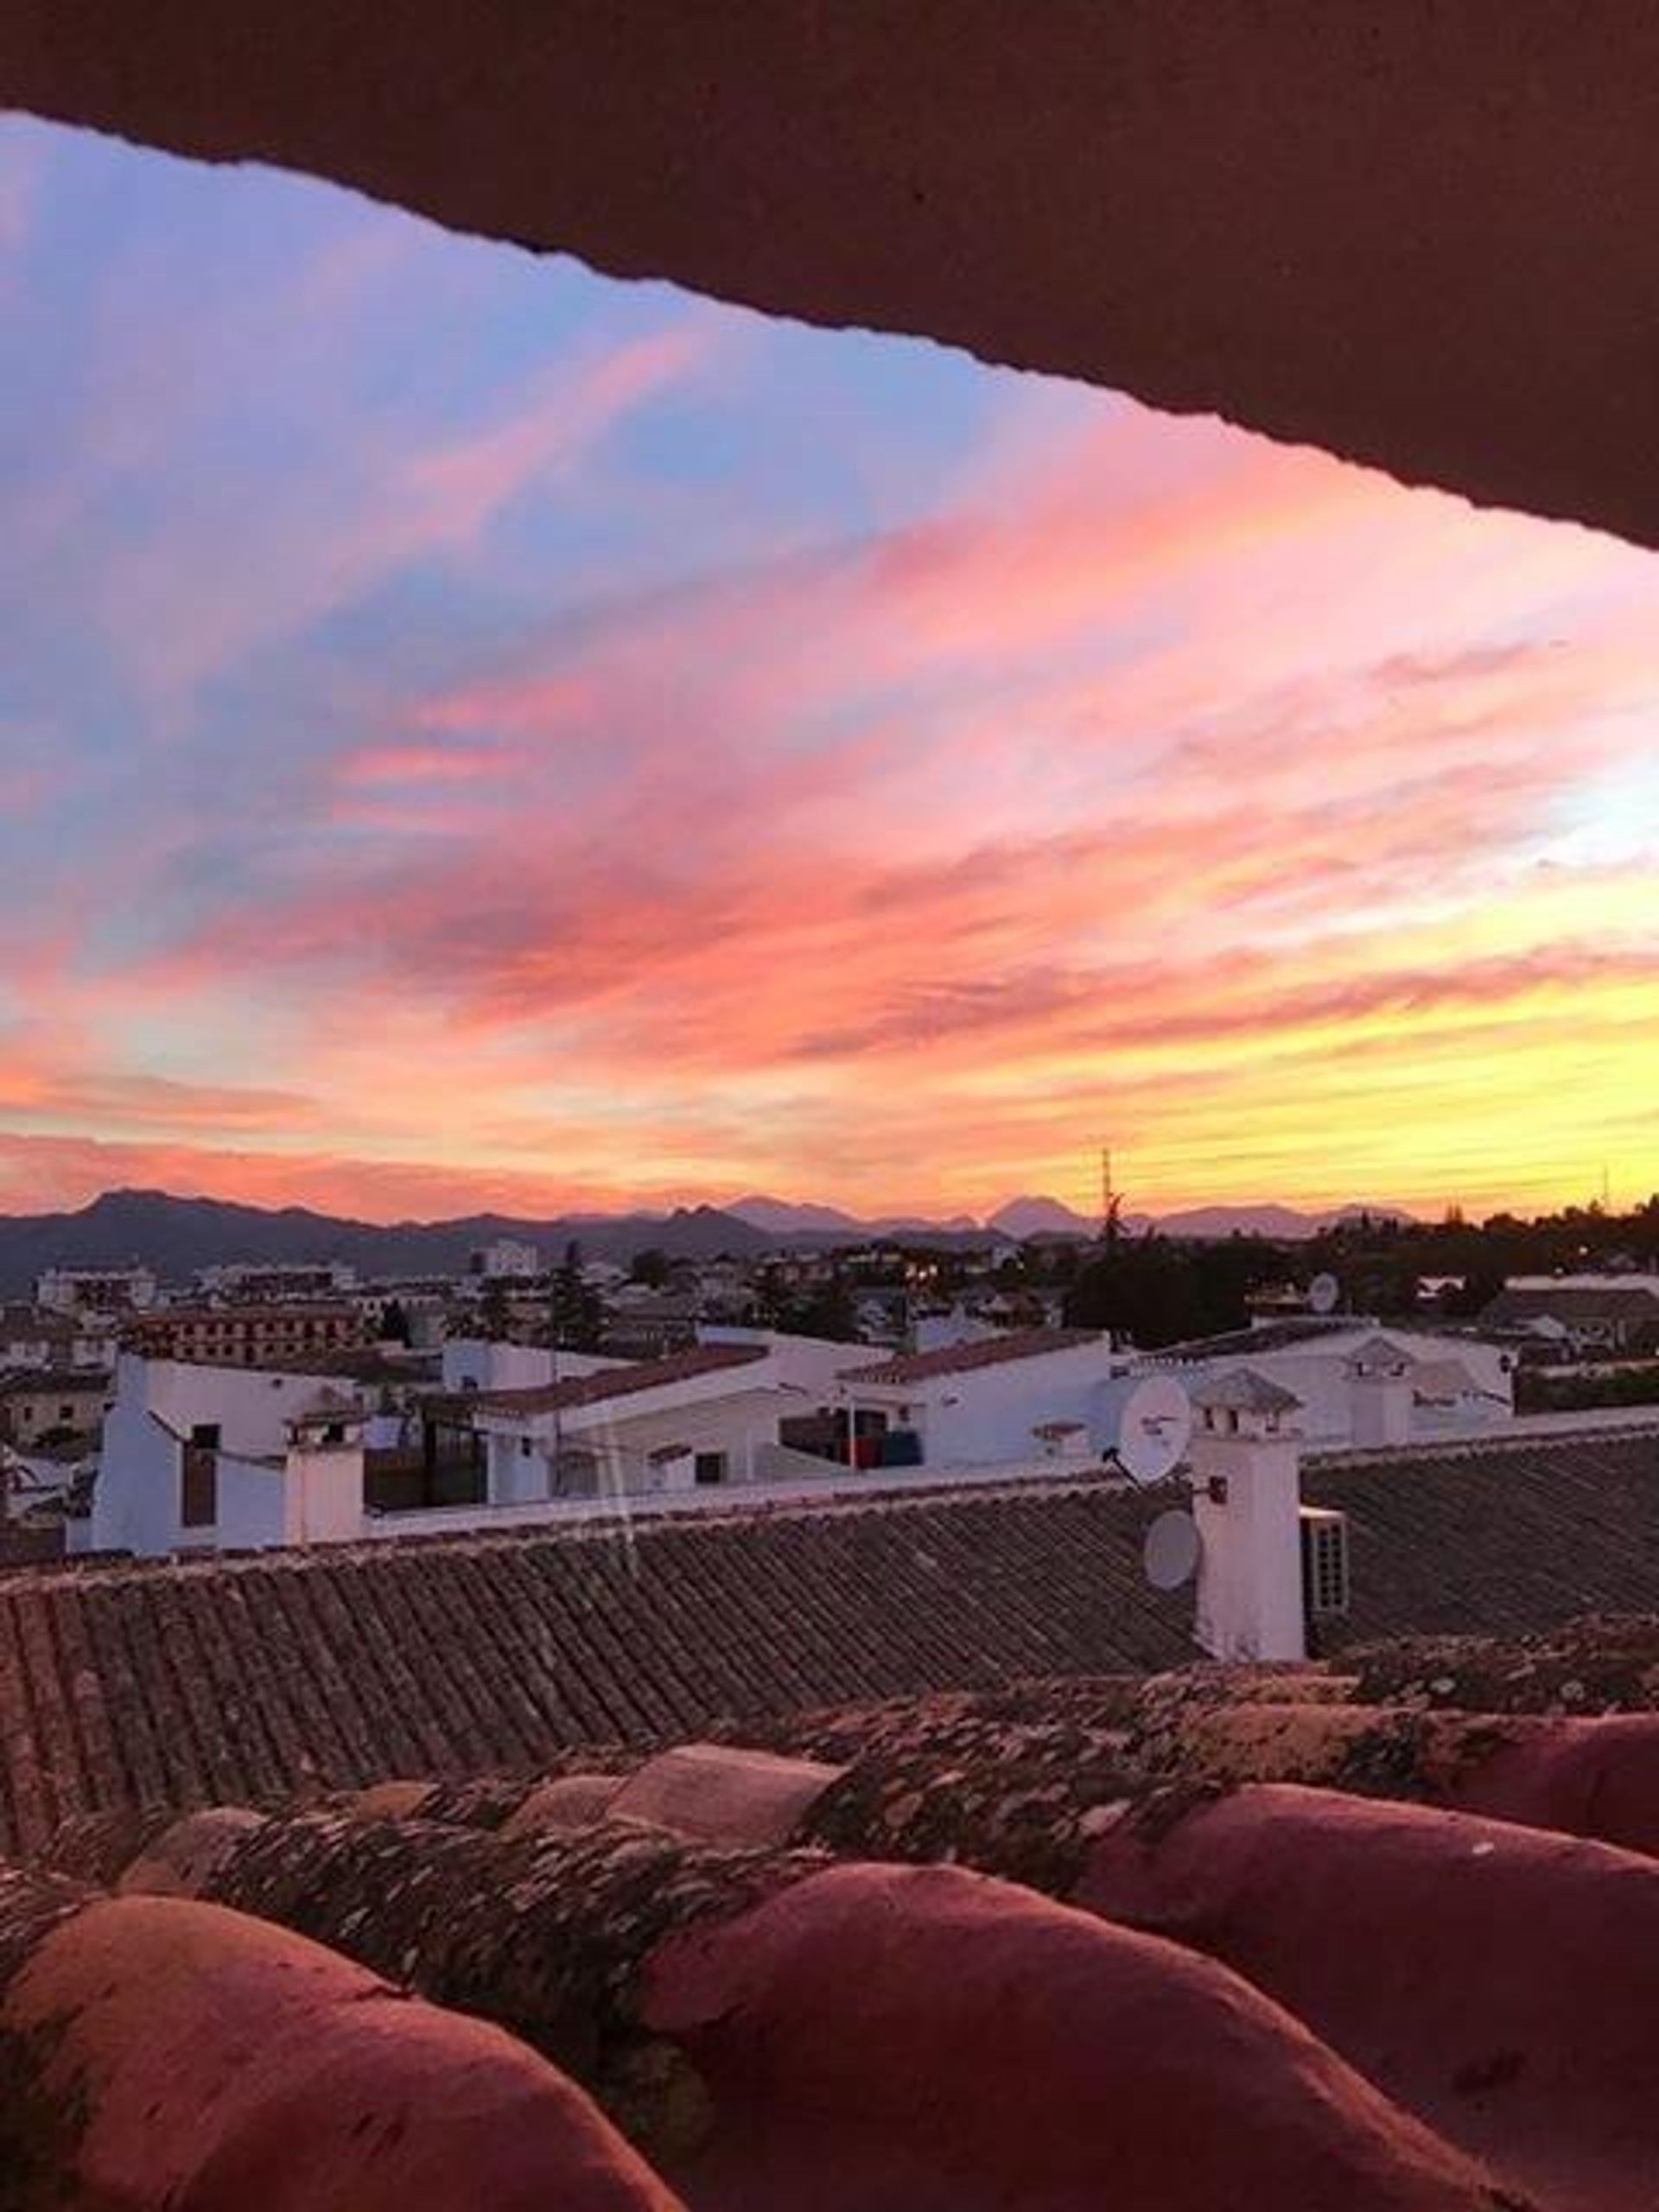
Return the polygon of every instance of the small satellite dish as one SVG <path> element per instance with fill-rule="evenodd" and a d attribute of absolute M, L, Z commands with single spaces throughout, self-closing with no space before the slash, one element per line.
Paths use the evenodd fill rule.
<path fill-rule="evenodd" d="M 1341 1296 L 1340 1286 L 1336 1277 L 1329 1273 L 1321 1273 L 1314 1277 L 1309 1287 L 1308 1301 L 1311 1311 L 1317 1315 L 1326 1315 L 1334 1312 Z"/>
<path fill-rule="evenodd" d="M 1119 1464 L 1135 1481 L 1144 1485 L 1160 1483 L 1172 1475 L 1185 1453 L 1192 1429 L 1192 1408 L 1185 1389 L 1174 1373 L 1157 1370 L 1142 1375 L 1122 1376 L 1105 1385 L 1101 1399 L 1101 1425 Z"/>
<path fill-rule="evenodd" d="M 1179 1588 L 1190 1580 L 1199 1565 L 1202 1546 L 1196 1522 L 1189 1512 L 1173 1508 L 1160 1514 L 1149 1527 L 1143 1546 L 1143 1567 L 1148 1583 L 1156 1590 L 1170 1592 Z"/>

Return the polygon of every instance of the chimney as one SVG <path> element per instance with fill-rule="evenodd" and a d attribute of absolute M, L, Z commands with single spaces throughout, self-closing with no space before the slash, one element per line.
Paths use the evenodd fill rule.
<path fill-rule="evenodd" d="M 1382 1447 L 1404 1445 L 1411 1441 L 1414 1402 L 1414 1370 L 1416 1363 L 1412 1355 L 1378 1334 L 1358 1346 L 1346 1363 L 1350 1395 L 1351 1441 L 1357 1446 Z"/>
<path fill-rule="evenodd" d="M 1211 1657 L 1228 1662 L 1300 1661 L 1306 1656 L 1300 1513 L 1300 1439 L 1285 1424 L 1301 1407 L 1296 1396 L 1252 1370 L 1241 1369 L 1198 1384 L 1191 1393 L 1196 1417 L 1189 1457 L 1201 1550 L 1196 1625 L 1197 1641 Z"/>
<path fill-rule="evenodd" d="M 365 1515 L 364 1414 L 350 1402 L 330 1403 L 325 1396 L 314 1408 L 290 1420 L 283 1468 L 283 1541 L 290 1546 L 355 1541 L 363 1536 Z"/>

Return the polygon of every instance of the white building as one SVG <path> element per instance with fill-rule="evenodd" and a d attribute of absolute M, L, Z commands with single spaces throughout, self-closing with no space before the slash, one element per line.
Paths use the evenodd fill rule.
<path fill-rule="evenodd" d="M 0 1306 L 0 1369 L 68 1367 L 105 1369 L 111 1362 L 111 1344 L 117 1326 L 110 1318 L 94 1314 L 73 1314 L 12 1302 Z"/>
<path fill-rule="evenodd" d="M 1110 1386 L 1128 1371 L 1129 1362 L 1113 1353 L 1109 1336 L 1094 1331 L 1035 1330 L 958 1343 L 871 1363 L 849 1363 L 841 1373 L 836 1394 L 861 1464 L 952 1468 L 1025 1464 L 1055 1456 L 1051 1447 L 1060 1433 L 1081 1440 L 1072 1456 L 1098 1456 L 1115 1449 L 1118 1438 L 1117 1399 Z"/>
<path fill-rule="evenodd" d="M 1332 1323 L 1310 1319 L 1267 1322 L 1250 1329 L 1136 1356 L 1136 1370 L 1175 1371 L 1192 1391 L 1242 1364 L 1298 1400 L 1297 1432 L 1313 1446 L 1396 1445 L 1478 1433 L 1513 1419 L 1514 1350 L 1468 1334 L 1442 1334 L 1360 1319 Z"/>
<path fill-rule="evenodd" d="M 927 1353 L 957 1345 L 988 1342 L 1001 1332 L 995 1324 L 974 1314 L 960 1301 L 948 1310 L 918 1313 L 913 1323 L 913 1350 L 919 1353 Z"/>
<path fill-rule="evenodd" d="M 357 1394 L 336 1377 L 199 1364 L 126 1353 L 117 1365 L 115 1402 L 105 1421 L 92 1515 L 91 1548 L 152 1555 L 198 1548 L 238 1548 L 323 1540 L 360 1532 L 363 1518 L 363 1432 L 366 1415 Z M 320 1451 L 329 1464 L 318 1471 Z"/>
<path fill-rule="evenodd" d="M 146 1554 L 383 1538 L 414 1527 L 456 1529 L 581 1513 L 582 1503 L 709 1492 L 721 1485 L 831 1481 L 835 1467 L 780 1444 L 779 1421 L 817 1400 L 779 1377 L 780 1363 L 821 1366 L 824 1347 L 777 1352 L 764 1344 L 709 1345 L 655 1363 L 626 1363 L 560 1351 L 557 1382 L 545 1348 L 459 1344 L 451 1348 L 441 1421 L 481 1439 L 486 1481 L 481 1499 L 381 1510 L 370 1503 L 373 1474 L 411 1449 L 404 1416 L 373 1410 L 375 1396 L 345 1376 L 209 1365 L 126 1352 L 118 1366 L 114 1403 L 105 1421 L 86 1548 Z"/>
<path fill-rule="evenodd" d="M 864 1347 L 841 1340 L 819 1338 L 795 1333 L 738 1325 L 704 1324 L 699 1331 L 699 1341 L 704 1344 L 751 1346 L 767 1354 L 774 1377 L 785 1388 L 809 1394 L 824 1405 L 830 1402 L 847 1369 L 868 1356 Z"/>
<path fill-rule="evenodd" d="M 529 1243 L 501 1236 L 470 1252 L 467 1269 L 472 1274 L 494 1280 L 536 1278 L 543 1272 L 543 1258 L 536 1246 Z"/>
<path fill-rule="evenodd" d="M 156 1305 L 159 1287 L 156 1276 L 149 1268 L 135 1265 L 124 1268 L 89 1268 L 58 1267 L 47 1269 L 35 1280 L 35 1303 L 50 1310 L 68 1313 L 145 1312 Z"/>
<path fill-rule="evenodd" d="M 357 1287 L 356 1268 L 339 1261 L 317 1262 L 238 1262 L 198 1269 L 194 1280 L 199 1292 L 211 1299 L 273 1300 L 327 1300 Z"/>
<path fill-rule="evenodd" d="M 625 1363 L 544 1387 L 480 1393 L 473 1421 L 486 1442 L 488 1500 L 494 1507 L 529 1505 L 566 1498 L 636 1497 L 829 1473 L 828 1465 L 785 1450 L 779 1441 L 779 1421 L 812 1404 L 808 1394 L 779 1382 L 775 1358 L 763 1344 L 706 1344 L 655 1361 Z"/>
<path fill-rule="evenodd" d="M 424 1276 L 382 1279 L 359 1285 L 347 1294 L 349 1301 L 364 1318 L 371 1334 L 380 1335 L 389 1311 L 396 1306 L 409 1324 L 410 1345 L 420 1350 L 435 1350 L 445 1338 L 448 1315 L 454 1295 L 454 1287 L 448 1277 Z"/>
<path fill-rule="evenodd" d="M 566 1382 L 629 1363 L 613 1357 L 534 1345 L 474 1336 L 448 1337 L 442 1346 L 442 1385 L 447 1392 L 520 1390 L 548 1387 L 556 1379 Z"/>

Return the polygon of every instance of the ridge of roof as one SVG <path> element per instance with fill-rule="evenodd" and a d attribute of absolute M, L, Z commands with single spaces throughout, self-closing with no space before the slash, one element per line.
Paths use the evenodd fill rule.
<path fill-rule="evenodd" d="M 1304 1402 L 1295 1395 L 1252 1368 L 1240 1366 L 1215 1377 L 1201 1380 L 1192 1387 L 1189 1395 L 1195 1408 L 1258 1412 L 1265 1414 L 1287 1412 L 1300 1408 Z"/>
<path fill-rule="evenodd" d="M 996 1366 L 1094 1345 L 1110 1352 L 1110 1337 L 1105 1332 L 1084 1328 L 1021 1330 L 986 1339 L 940 1347 L 926 1352 L 901 1354 L 880 1363 L 841 1370 L 839 1378 L 844 1382 L 900 1384 Z"/>
<path fill-rule="evenodd" d="M 764 1361 L 770 1356 L 770 1346 L 751 1343 L 698 1345 L 653 1360 L 626 1363 L 553 1383 L 464 1393 L 467 1404 L 486 1411 L 529 1414 L 574 1408 L 626 1396 Z"/>

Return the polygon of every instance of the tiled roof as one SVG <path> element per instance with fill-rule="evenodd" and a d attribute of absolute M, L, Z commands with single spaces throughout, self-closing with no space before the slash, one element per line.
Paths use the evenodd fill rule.
<path fill-rule="evenodd" d="M 677 1382 L 756 1363 L 768 1357 L 767 1347 L 758 1344 L 700 1345 L 658 1359 L 629 1363 L 549 1385 L 467 1393 L 467 1403 L 481 1410 L 531 1415 L 578 1408 L 673 1385 Z"/>
<path fill-rule="evenodd" d="M 1659 1714 L 1580 1720 L 1372 1706 L 1353 1675 L 1307 1669 L 1189 1671 L 1150 1681 L 1044 1681 L 855 1708 L 461 1789 L 405 1781 L 313 1808 L 81 1823 L 52 1838 L 41 1870 L 0 1870 L 0 2148 L 37 2183 L 20 2211 L 70 2201 L 119 2145 L 125 2202 L 235 2207 L 265 2177 L 280 2202 L 336 2212 L 417 2202 L 425 2212 L 559 2202 L 598 2212 L 736 2212 L 736 2208 L 1091 2212 L 1109 2202 L 1172 2212 L 1648 2212 L 1659 2156 L 1647 1959 L 1659 1945 Z"/>
<path fill-rule="evenodd" d="M 1649 1429 L 1510 1440 L 1497 1438 L 1444 1447 L 1317 1458 L 1305 1462 L 1302 1487 L 1307 1503 L 1346 1512 L 1350 1522 L 1351 1611 L 1342 1630 L 1342 1640 L 1418 1634 L 1532 1635 L 1587 1613 L 1625 1615 L 1659 1611 L 1659 1422 Z"/>
<path fill-rule="evenodd" d="M 1497 1393 L 1485 1391 L 1461 1360 L 1448 1359 L 1435 1361 L 1414 1360 L 1408 1374 L 1418 1403 L 1447 1403 L 1465 1396 L 1497 1398 Z"/>
<path fill-rule="evenodd" d="M 925 1353 L 906 1354 L 880 1363 L 842 1370 L 842 1380 L 856 1382 L 905 1384 L 1044 1357 L 1093 1344 L 1105 1351 L 1108 1340 L 1098 1332 L 1078 1329 L 1032 1329 L 976 1342 L 944 1346 Z"/>
<path fill-rule="evenodd" d="M 1351 1332 L 1359 1324 L 1354 1317 L 1316 1317 L 1310 1314 L 1161 1346 L 1147 1355 L 1150 1358 L 1185 1363 L 1226 1358 L 1295 1349 L 1323 1337 Z"/>
<path fill-rule="evenodd" d="M 254 1328 L 275 1329 L 285 1321 L 311 1319 L 351 1322 L 359 1318 L 357 1306 L 346 1300 L 295 1300 L 176 1304 L 149 1309 L 135 1318 L 130 1325 L 135 1334 L 164 1330 L 172 1325 L 232 1324 Z"/>
<path fill-rule="evenodd" d="M 1659 1324 L 1659 1285 L 1609 1283 L 1605 1287 L 1586 1285 L 1509 1288 L 1497 1294 L 1482 1311 L 1483 1322 L 1509 1322 L 1541 1317 L 1555 1317 L 1563 1319 L 1627 1319 Z"/>
<path fill-rule="evenodd" d="M 51 1368 L 0 1370 L 0 1397 L 58 1393 L 66 1395 L 108 1395 L 113 1379 L 105 1372 L 81 1368 Z"/>
<path fill-rule="evenodd" d="M 461 1775 L 545 1758 L 563 1745 L 697 1732 L 716 1719 L 1058 1671 L 1140 1670 L 1179 1663 L 1189 1649 L 1183 1606 L 1145 1588 L 1139 1551 L 1155 1498 L 1088 1484 L 927 1497 L 913 1502 L 616 1527 L 612 1532 L 438 1539 L 175 1566 L 135 1564 L 0 1578 L 0 1854 L 76 1814 L 124 1806 L 271 1801 L 316 1785 L 355 1785 L 399 1773 Z"/>
<path fill-rule="evenodd" d="M 1253 1369 L 1237 1368 L 1209 1380 L 1199 1381 L 1191 1390 L 1192 1402 L 1197 1408 L 1274 1414 L 1288 1412 L 1301 1407 L 1301 1399 Z"/>
<path fill-rule="evenodd" d="M 1415 1354 L 1378 1332 L 1369 1337 L 1347 1355 L 1345 1364 L 1349 1372 L 1362 1375 L 1379 1370 L 1402 1373 L 1419 1363 Z"/>
<path fill-rule="evenodd" d="M 1190 1659 L 1191 1592 L 1162 1596 L 1145 1586 L 1140 1545 L 1164 1496 L 1061 1478 L 988 1491 L 953 1490 L 566 1530 L 425 1539 L 177 1565 L 119 1563 L 0 1576 L 0 1853 L 85 1811 L 276 1798 L 410 1773 L 457 1777 L 544 1762 L 564 1746 L 694 1734 L 731 1715 L 757 1721 L 823 1707 L 1048 1674 L 1145 1673 Z M 1659 1422 L 1648 1431 L 1314 1458 L 1304 1470 L 1307 1500 L 1350 1516 L 1352 1612 L 1323 1631 L 1330 1649 L 1410 1633 L 1533 1634 L 1592 1611 L 1614 1618 L 1659 1613 Z"/>

